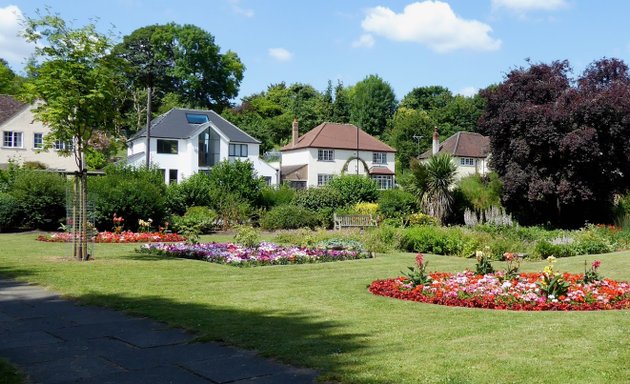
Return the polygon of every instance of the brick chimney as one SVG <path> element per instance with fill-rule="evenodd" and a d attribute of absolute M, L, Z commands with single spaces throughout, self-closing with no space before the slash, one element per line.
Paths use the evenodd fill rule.
<path fill-rule="evenodd" d="M 439 141 L 439 135 L 436 127 L 433 134 L 432 151 L 432 155 L 436 155 L 439 151 L 440 144 Z"/>
<path fill-rule="evenodd" d="M 299 135 L 299 127 L 297 118 L 294 118 L 292 125 L 292 145 L 296 147 L 297 143 Z"/>

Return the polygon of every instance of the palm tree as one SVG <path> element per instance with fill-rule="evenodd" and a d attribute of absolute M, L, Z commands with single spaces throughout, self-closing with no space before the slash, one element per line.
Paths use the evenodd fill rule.
<path fill-rule="evenodd" d="M 436 218 L 442 223 L 451 210 L 453 201 L 453 195 L 450 187 L 454 181 L 456 171 L 456 167 L 452 160 L 452 157 L 448 154 L 438 154 L 431 157 L 427 163 L 422 166 L 425 168 L 423 184 L 424 190 L 421 196 L 421 203 L 426 213 Z"/>

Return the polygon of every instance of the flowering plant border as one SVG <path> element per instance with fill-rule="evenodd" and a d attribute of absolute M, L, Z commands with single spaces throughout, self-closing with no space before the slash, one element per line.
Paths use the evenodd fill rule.
<path fill-rule="evenodd" d="M 125 231 L 118 233 L 105 231 L 103 232 L 98 232 L 94 238 L 94 242 L 99 243 L 139 243 L 162 242 L 181 242 L 186 240 L 186 237 L 180 235 L 175 233 L 147 232 L 138 233 L 138 232 Z M 61 232 L 48 235 L 41 235 L 37 237 L 37 241 L 52 242 L 72 242 L 74 237 L 73 232 Z"/>
<path fill-rule="evenodd" d="M 484 274 L 478 274 L 469 270 L 457 273 L 449 273 L 439 272 L 429 273 L 421 284 L 407 275 L 392 279 L 378 280 L 371 283 L 368 289 L 372 294 L 407 300 L 441 305 L 506 310 L 533 311 L 570 311 L 630 309 L 630 283 L 601 278 L 597 271 L 602 262 L 596 260 L 585 274 L 558 273 L 553 271 L 554 258 L 548 258 L 549 263 L 541 273 L 515 273 L 512 269 L 509 274 L 503 271 Z M 423 259 L 417 257 L 416 261 L 422 263 Z"/>
<path fill-rule="evenodd" d="M 370 253 L 353 249 L 329 249 L 317 247 L 301 247 L 291 246 L 287 247 L 268 242 L 261 242 L 258 247 L 246 247 L 232 243 L 213 243 L 187 244 L 180 243 L 174 244 L 167 244 L 157 243 L 144 245 L 138 252 L 168 256 L 186 258 L 236 266 L 258 266 L 314 263 L 338 261 L 371 258 Z"/>

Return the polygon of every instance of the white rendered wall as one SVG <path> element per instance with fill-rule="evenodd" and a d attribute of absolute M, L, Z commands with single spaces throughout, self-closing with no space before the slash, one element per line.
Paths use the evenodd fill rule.
<path fill-rule="evenodd" d="M 74 171 L 78 169 L 73 155 L 67 157 L 61 156 L 53 149 L 49 149 L 45 151 L 34 149 L 34 133 L 43 133 L 44 137 L 50 132 L 50 129 L 38 121 L 34 121 L 34 116 L 30 109 L 26 109 L 0 125 L 0 140 L 3 140 L 4 131 L 22 132 L 22 148 L 3 147 L 3 141 L 0 141 L 0 163 L 7 163 L 11 160 L 22 164 L 27 161 L 37 161 L 45 164 L 48 168 L 69 171 Z"/>
<path fill-rule="evenodd" d="M 312 187 L 317 186 L 318 180 L 318 174 L 323 174 L 340 175 L 346 162 L 351 158 L 356 157 L 356 150 L 334 149 L 334 160 L 330 161 L 318 161 L 318 152 L 319 148 L 307 148 L 303 149 L 282 152 L 282 166 L 308 164 L 308 173 L 307 186 Z M 369 169 L 374 166 L 385 167 L 395 173 L 395 153 L 387 152 L 387 162 L 384 164 L 373 164 L 373 151 L 359 151 L 359 157 L 369 166 L 367 171 L 362 162 L 353 160 L 348 163 L 346 174 L 357 174 L 357 166 L 358 168 L 358 174 L 366 176 Z"/>

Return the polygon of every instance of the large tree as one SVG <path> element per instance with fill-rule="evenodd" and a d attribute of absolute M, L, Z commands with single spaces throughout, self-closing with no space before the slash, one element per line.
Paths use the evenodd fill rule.
<path fill-rule="evenodd" d="M 7 61 L 1 58 L 0 59 L 0 94 L 16 95 L 20 93 L 22 89 L 23 78 L 15 74 L 15 73 L 10 67 Z"/>
<path fill-rule="evenodd" d="M 491 138 L 492 166 L 504 183 L 503 200 L 506 207 L 524 224 L 547 223 L 564 226 L 581 226 L 585 221 L 598 222 L 605 221 L 615 192 L 624 192 L 630 184 L 630 118 L 630 79 L 627 66 L 618 59 L 605 59 L 592 63 L 575 83 L 570 77 L 570 67 L 568 61 L 557 61 L 550 64 L 531 64 L 526 68 L 517 68 L 510 72 L 503 83 L 482 93 L 487 101 L 486 110 L 480 121 L 480 126 Z"/>
<path fill-rule="evenodd" d="M 401 107 L 395 113 L 390 123 L 391 127 L 387 132 L 385 136 L 386 141 L 397 150 L 396 159 L 398 163 L 396 167 L 400 171 L 409 169 L 411 160 L 418 157 L 430 144 L 434 127 L 433 121 L 425 111 Z"/>
<path fill-rule="evenodd" d="M 235 52 L 229 50 L 223 54 L 210 33 L 194 25 L 181 25 L 170 23 L 163 25 L 153 25 L 140 28 L 123 38 L 122 42 L 115 47 L 114 53 L 128 61 L 129 67 L 127 74 L 131 93 L 140 89 L 152 89 L 154 93 L 153 102 L 157 110 L 165 103 L 173 103 L 188 107 L 207 108 L 220 112 L 230 104 L 230 100 L 237 96 L 245 67 Z M 134 116 L 137 120 L 138 103 L 129 102 L 128 111 L 136 111 Z"/>
<path fill-rule="evenodd" d="M 363 80 L 357 83 L 353 88 L 351 102 L 351 122 L 370 134 L 378 136 L 382 134 L 386 128 L 389 120 L 393 115 L 397 105 L 394 92 L 391 86 L 377 75 L 369 75 Z"/>
<path fill-rule="evenodd" d="M 26 18 L 24 35 L 27 40 L 37 43 L 35 57 L 29 69 L 31 78 L 27 86 L 27 96 L 32 102 L 36 102 L 35 117 L 50 127 L 50 133 L 46 138 L 45 145 L 49 146 L 56 140 L 67 143 L 72 143 L 71 152 L 75 159 L 78 171 L 75 177 L 76 194 L 73 223 L 76 238 L 73 256 L 81 260 L 87 260 L 89 256 L 87 249 L 87 178 L 84 154 L 88 149 L 88 143 L 97 132 L 111 132 L 115 130 L 121 96 L 122 72 L 120 61 L 110 55 L 111 41 L 109 37 L 98 32 L 93 24 L 74 29 L 58 16 L 49 14 L 36 19 Z"/>

